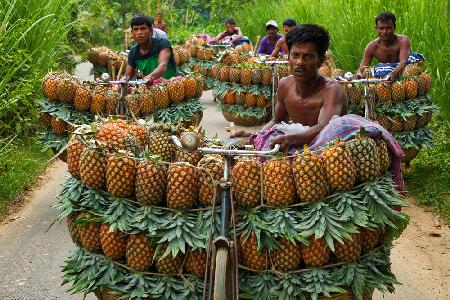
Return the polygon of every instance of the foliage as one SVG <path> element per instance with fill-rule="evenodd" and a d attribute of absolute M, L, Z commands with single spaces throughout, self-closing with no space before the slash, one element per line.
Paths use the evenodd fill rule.
<path fill-rule="evenodd" d="M 51 153 L 41 151 L 42 147 L 35 138 L 24 138 L 12 136 L 8 138 L 0 141 L 0 214 L 4 211 L 8 204 L 16 198 L 20 191 L 30 188 L 37 180 L 39 175 L 47 166 L 47 162 L 51 157 Z"/>
<path fill-rule="evenodd" d="M 430 124 L 433 131 L 433 137 L 435 141 L 435 147 L 421 150 L 417 158 L 412 161 L 412 173 L 405 174 L 405 179 L 407 183 L 406 189 L 415 196 L 419 204 L 434 207 L 439 214 L 442 215 L 450 224 L 450 186 L 449 182 L 450 166 L 450 141 L 448 137 L 450 130 L 450 124 L 439 115 L 437 115 Z"/>
<path fill-rule="evenodd" d="M 73 28 L 71 11 L 77 5 L 77 1 L 50 0 L 45 2 L 34 0 L 29 1 L 21 0 L 2 1 L 2 8 L 0 12 L 0 68 L 0 139 L 13 133 L 26 134 L 35 129 L 37 115 L 34 104 L 34 95 L 39 88 L 41 78 L 52 68 L 63 66 L 69 70 L 74 67 L 71 48 L 67 46 L 67 33 Z"/>
<path fill-rule="evenodd" d="M 368 42 L 376 37 L 374 29 L 374 16 L 383 11 L 391 11 L 397 16 L 397 33 L 408 35 L 411 40 L 412 50 L 424 54 L 427 68 L 432 75 L 433 83 L 432 98 L 443 110 L 443 117 L 449 121 L 450 115 L 450 103 L 448 99 L 448 87 L 450 83 L 450 61 L 449 57 L 450 49 L 450 2 L 446 0 L 426 1 L 415 0 L 399 1 L 376 0 L 370 1 L 319 0 L 291 1 L 283 0 L 279 1 L 259 0 L 254 3 L 244 4 L 242 9 L 237 11 L 237 22 L 241 27 L 244 33 L 254 40 L 257 35 L 265 36 L 264 25 L 271 18 L 281 23 L 285 18 L 293 18 L 299 23 L 316 23 L 322 25 L 329 31 L 331 38 L 330 48 L 339 67 L 347 71 L 354 71 L 358 68 L 364 49 Z"/>

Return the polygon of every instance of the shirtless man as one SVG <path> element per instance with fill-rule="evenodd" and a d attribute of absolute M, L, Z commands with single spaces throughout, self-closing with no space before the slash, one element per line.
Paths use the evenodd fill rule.
<path fill-rule="evenodd" d="M 271 129 L 274 125 L 283 121 L 288 122 L 290 118 L 294 123 L 299 123 L 305 126 L 311 126 L 307 132 L 302 133 L 282 135 L 273 139 L 272 146 L 279 143 L 282 151 L 287 152 L 290 147 L 300 147 L 305 144 L 310 144 L 335 115 L 347 115 L 348 101 L 346 94 L 337 82 L 329 78 L 321 76 L 318 71 L 325 59 L 325 53 L 328 48 L 330 39 L 328 34 L 323 28 L 316 25 L 309 24 L 295 27 L 286 35 L 286 41 L 288 48 L 288 61 L 293 74 L 280 80 L 274 119 L 264 126 L 263 130 Z M 233 136 L 248 136 L 249 133 L 240 131 Z"/>
<path fill-rule="evenodd" d="M 281 37 L 277 42 L 274 49 L 271 54 L 269 58 L 269 60 L 274 60 L 279 56 L 277 55 L 281 54 L 287 57 L 288 52 L 288 48 L 285 39 L 285 37 Z M 283 23 L 283 30 L 285 35 L 294 27 L 298 24 L 292 19 L 286 19 Z"/>
<path fill-rule="evenodd" d="M 390 73 L 391 80 L 395 80 L 402 72 L 407 62 L 410 52 L 410 41 L 407 36 L 395 34 L 396 24 L 396 16 L 388 12 L 382 12 L 375 19 L 375 28 L 379 37 L 368 44 L 365 49 L 363 58 L 360 64 L 360 68 L 355 78 L 362 78 L 365 67 L 370 66 L 372 59 L 375 58 L 381 63 L 398 63 L 395 69 Z"/>

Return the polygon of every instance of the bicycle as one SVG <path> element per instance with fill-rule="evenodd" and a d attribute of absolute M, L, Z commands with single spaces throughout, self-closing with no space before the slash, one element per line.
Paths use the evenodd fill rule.
<path fill-rule="evenodd" d="M 230 179 L 231 159 L 235 156 L 254 156 L 263 157 L 272 156 L 278 153 L 280 148 L 278 144 L 272 149 L 268 151 L 257 151 L 233 149 L 198 148 L 199 144 L 199 140 L 196 133 L 188 132 L 182 135 L 180 139 L 176 136 L 172 136 L 171 138 L 176 147 L 189 151 L 196 151 L 201 154 L 217 154 L 223 157 L 224 168 L 223 177 L 220 181 L 221 199 L 221 220 L 219 236 L 212 243 L 213 246 L 211 258 L 215 260 L 214 282 L 212 276 L 212 268 L 210 267 L 210 272 L 204 276 L 207 281 L 208 291 L 208 295 L 202 298 L 211 300 L 214 291 L 213 300 L 235 300 L 239 299 L 238 286 L 238 277 L 236 257 L 236 245 L 230 241 L 229 230 L 229 225 L 232 205 L 231 200 L 231 183 Z M 233 271 L 227 272 L 228 268 Z"/>

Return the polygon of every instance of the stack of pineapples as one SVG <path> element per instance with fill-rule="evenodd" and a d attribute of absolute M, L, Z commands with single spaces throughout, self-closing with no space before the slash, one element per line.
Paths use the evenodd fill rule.
<path fill-rule="evenodd" d="M 431 89 L 431 77 L 424 69 L 423 63 L 417 64 L 411 64 L 406 66 L 400 79 L 391 84 L 375 84 L 371 86 L 371 90 L 376 100 L 376 121 L 387 130 L 393 133 L 405 152 L 404 162 L 409 163 L 418 153 L 421 147 L 428 147 L 432 145 L 431 135 L 427 125 L 431 121 L 433 109 L 437 109 L 430 99 L 428 94 Z M 343 86 L 347 92 L 350 105 L 350 110 L 354 113 L 363 114 L 364 99 L 362 86 L 348 84 Z"/>
<path fill-rule="evenodd" d="M 124 72 L 127 65 L 127 56 L 119 52 L 114 51 L 104 46 L 99 47 L 95 47 L 88 49 L 87 55 L 88 59 L 93 65 L 92 73 L 93 73 L 95 78 L 100 77 L 102 73 L 107 73 L 117 75 Z"/>

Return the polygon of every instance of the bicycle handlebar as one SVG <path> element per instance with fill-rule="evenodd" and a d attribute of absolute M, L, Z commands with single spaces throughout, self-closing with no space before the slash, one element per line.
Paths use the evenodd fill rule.
<path fill-rule="evenodd" d="M 188 150 L 194 150 L 202 154 L 216 154 L 230 156 L 272 156 L 278 153 L 280 149 L 280 145 L 276 144 L 274 148 L 270 150 L 266 151 L 259 151 L 243 150 L 225 149 L 203 148 L 190 149 L 189 147 L 184 147 L 182 141 L 176 136 L 172 134 L 171 138 L 174 143 L 178 148 Z"/>
<path fill-rule="evenodd" d="M 393 81 L 389 79 L 391 78 L 383 78 L 377 79 L 379 78 L 361 79 L 352 79 L 348 80 L 342 77 L 338 77 L 337 80 L 340 83 L 374 83 L 387 82 L 391 82 Z"/>

